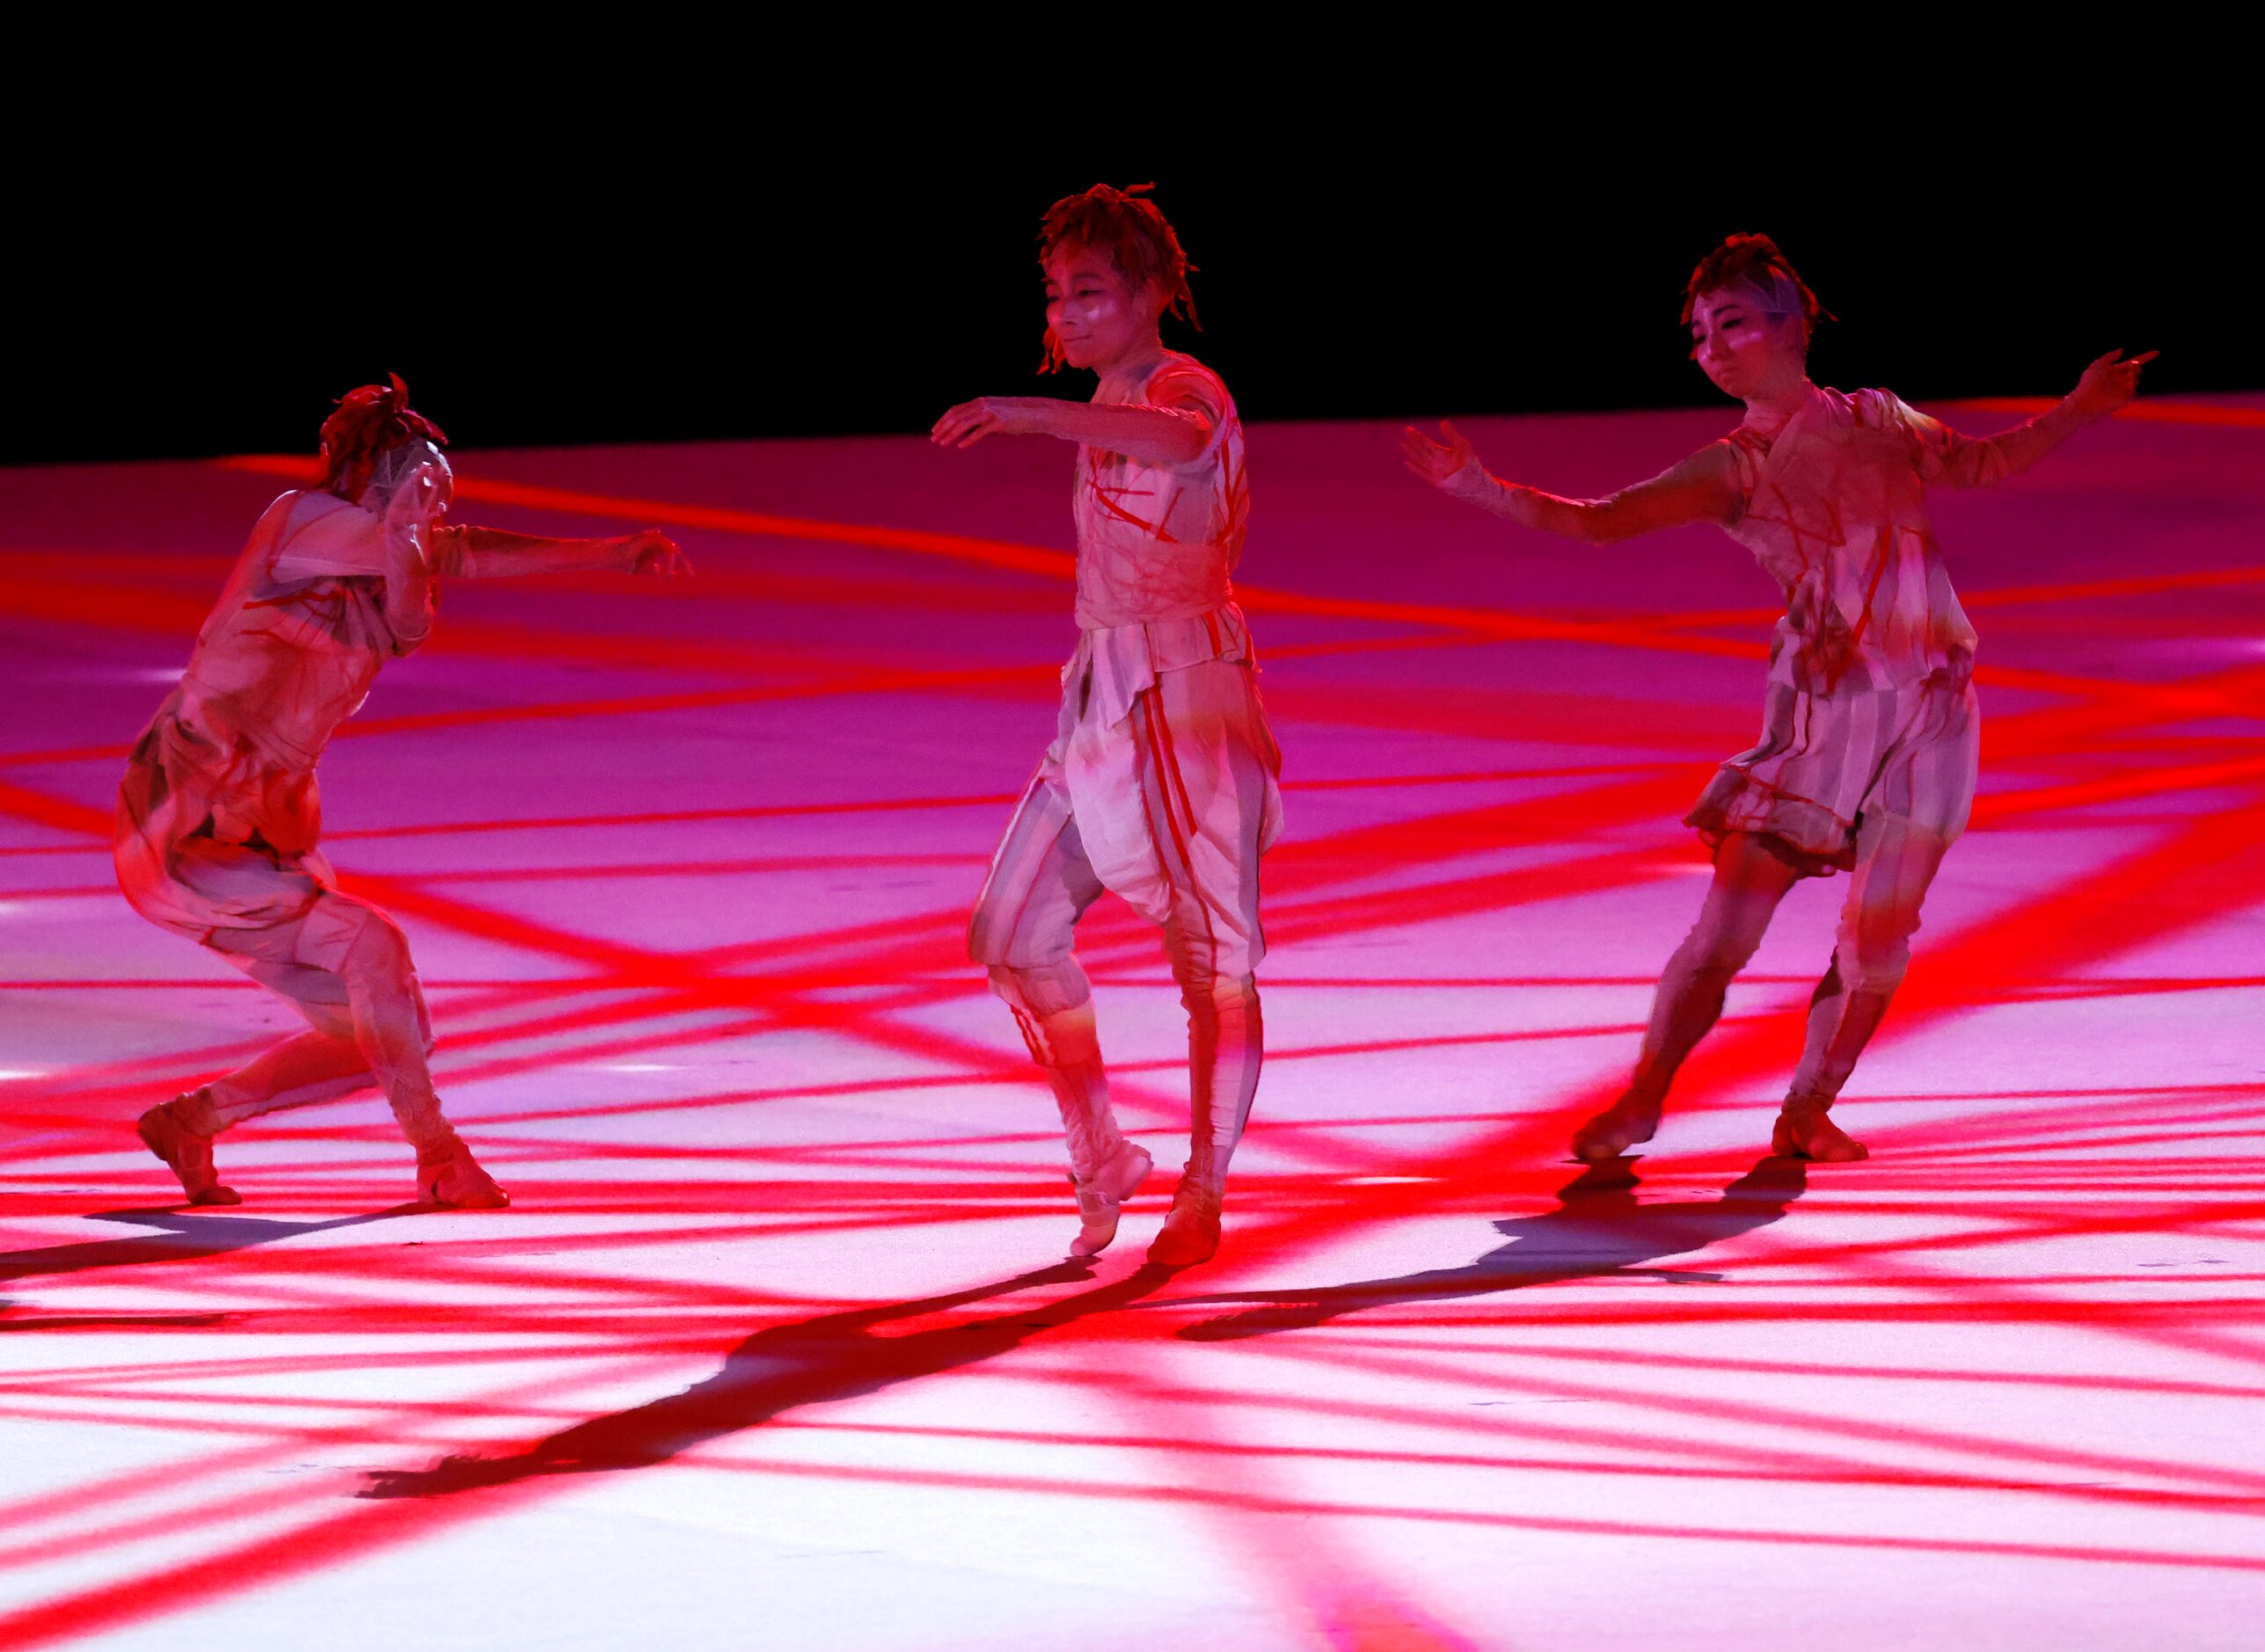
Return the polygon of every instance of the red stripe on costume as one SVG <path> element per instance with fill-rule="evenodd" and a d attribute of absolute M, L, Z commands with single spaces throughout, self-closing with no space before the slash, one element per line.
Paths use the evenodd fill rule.
<path fill-rule="evenodd" d="M 1210 904 L 1204 896 L 1189 843 L 1173 817 L 1173 791 L 1176 786 L 1191 829 L 1194 824 L 1194 811 L 1186 804 L 1186 789 L 1170 744 L 1168 721 L 1162 711 L 1162 691 L 1160 681 L 1142 692 L 1136 704 L 1142 712 L 1151 760 L 1156 765 L 1166 830 L 1186 871 L 1186 886 L 1202 917 L 1205 939 L 1216 956 L 1217 941 L 1210 914 Z M 1179 887 L 1165 868 L 1167 888 Z"/>

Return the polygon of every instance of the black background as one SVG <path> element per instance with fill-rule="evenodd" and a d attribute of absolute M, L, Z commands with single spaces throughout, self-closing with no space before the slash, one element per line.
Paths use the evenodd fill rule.
<path fill-rule="evenodd" d="M 914 430 L 975 393 L 1086 393 L 1084 376 L 1036 376 L 1041 323 L 1033 232 L 1048 201 L 1093 181 L 1151 181 L 1195 262 L 1202 334 L 1167 322 L 1167 338 L 1217 366 L 1253 420 L 1705 405 L 1713 395 L 1687 360 L 1677 309 L 1691 264 L 1729 230 L 1772 233 L 1841 320 L 1822 332 L 1811 366 L 1823 383 L 1889 385 L 1911 398 L 2062 392 L 2100 350 L 2160 348 L 2150 394 L 2265 387 L 2265 341 L 2244 246 L 2255 216 L 2248 144 L 2226 128 L 2071 142 L 2064 132 L 1986 144 L 1853 128 L 1830 143 L 1765 145 L 1690 124 L 1609 130 L 1563 115 L 1475 143 L 1333 135 L 1327 150 L 1288 137 L 1024 141 L 961 158 L 898 144 L 864 153 L 811 124 L 640 133 L 503 121 L 342 154 L 338 134 L 177 126 L 62 185 L 23 243 L 0 457 L 11 464 L 306 449 L 335 395 L 393 370 L 462 447 Z"/>

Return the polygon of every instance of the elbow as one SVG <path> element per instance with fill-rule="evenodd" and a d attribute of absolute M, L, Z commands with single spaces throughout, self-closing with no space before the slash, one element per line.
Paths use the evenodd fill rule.
<path fill-rule="evenodd" d="M 1642 534 L 1650 525 L 1639 502 L 1621 493 L 1604 498 L 1582 501 L 1575 504 L 1571 515 L 1574 530 L 1571 536 L 1582 543 L 1599 545 L 1613 545 Z"/>
<path fill-rule="evenodd" d="M 1976 464 L 1947 471 L 1940 479 L 1945 485 L 1960 489 L 1988 489 L 2028 468 L 2028 464 L 2016 462 L 1999 457 L 1988 463 Z"/>
<path fill-rule="evenodd" d="M 1575 531 L 1572 537 L 1582 543 L 1596 545 L 1613 545 L 1635 537 L 1642 531 L 1641 526 L 1609 509 L 1592 507 L 1579 513 L 1575 519 Z"/>
<path fill-rule="evenodd" d="M 1167 462 L 1174 468 L 1189 468 L 1200 464 L 1209 452 L 1211 444 L 1209 431 L 1200 428 L 1183 428 L 1175 432 Z"/>
<path fill-rule="evenodd" d="M 427 564 L 431 573 L 438 576 L 459 578 L 466 576 L 470 555 L 463 530 L 449 526 L 439 529 L 431 535 L 427 550 Z"/>

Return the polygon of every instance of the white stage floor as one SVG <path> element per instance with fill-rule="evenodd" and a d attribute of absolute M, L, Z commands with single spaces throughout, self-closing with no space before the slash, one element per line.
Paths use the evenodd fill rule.
<path fill-rule="evenodd" d="M 1714 762 L 1752 743 L 1772 588 L 1728 539 L 1698 530 L 1599 552 L 1523 537 L 1405 479 L 1387 426 L 1254 428 L 1246 596 L 1286 769 L 1290 836 L 1268 860 L 1268 1066 L 1216 1263 L 1172 1276 L 1139 1266 L 1172 1182 L 1160 1173 L 1097 1266 L 1058 1261 L 1074 1226 L 1050 1101 L 963 947 L 965 915 L 1005 809 L 1051 730 L 1052 668 L 1068 650 L 1067 450 L 1000 442 L 957 456 L 899 439 L 464 455 L 459 517 L 559 532 L 673 525 L 701 569 L 679 587 L 583 579 L 451 589 L 434 646 L 391 669 L 324 765 L 332 858 L 407 926 L 435 1005 L 449 1105 L 516 1201 L 497 1216 L 409 1209 L 410 1159 L 375 1096 L 252 1122 L 220 1144 L 242 1209 L 180 1210 L 131 1118 L 293 1027 L 286 1007 L 128 910 L 109 880 L 108 797 L 242 536 L 281 481 L 263 462 L 2 471 L 0 1111 L 0 1645 L 129 1648 L 1435 1648 L 2255 1647 L 2265 1630 L 2265 397 L 2143 406 L 1999 492 L 1942 499 L 1937 523 L 1984 641 L 1984 802 L 1936 888 L 1910 982 L 1839 1112 L 1875 1157 L 1848 1167 L 1763 1158 L 1809 984 L 1827 959 L 1839 881 L 1798 889 L 1633 1176 L 1575 1178 L 1565 1137 L 1625 1076 L 1654 976 L 1695 912 L 1706 861 L 1679 819 Z M 1122 1107 L 1165 1166 L 1185 1152 L 1180 1009 L 1152 936 L 1111 901 L 1085 926 Z M 1727 413 L 1470 421 L 1496 467 L 1581 493 L 1645 475 L 1727 426 Z"/>

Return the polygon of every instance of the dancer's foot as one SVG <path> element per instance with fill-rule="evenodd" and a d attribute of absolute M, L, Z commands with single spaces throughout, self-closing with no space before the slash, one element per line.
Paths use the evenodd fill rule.
<path fill-rule="evenodd" d="M 1070 1255 L 1083 1257 L 1098 1254 L 1112 1242 L 1118 1228 L 1122 1202 L 1141 1185 L 1150 1173 L 1153 1159 L 1146 1150 L 1125 1140 L 1091 1180 L 1080 1182 L 1073 1179 L 1081 1220 L 1081 1230 L 1070 1246 Z"/>
<path fill-rule="evenodd" d="M 478 1163 L 468 1148 L 453 1132 L 441 1141 L 420 1149 L 417 1173 L 418 1194 L 423 1202 L 446 1208 L 467 1210 L 491 1210 L 508 1207 L 509 1196 Z"/>
<path fill-rule="evenodd" d="M 179 1115 L 190 1094 L 146 1110 L 137 1122 L 137 1134 L 150 1150 L 171 1168 L 180 1182 L 190 1205 L 234 1205 L 242 1202 L 237 1192 L 218 1181 L 212 1153 L 212 1137 L 194 1132 L 180 1122 Z"/>
<path fill-rule="evenodd" d="M 1828 1115 L 1829 1102 L 1797 1097 L 1786 1101 L 1773 1129 L 1772 1151 L 1776 1155 L 1802 1158 L 1822 1162 L 1856 1162 L 1868 1158 L 1868 1148 L 1843 1131 Z"/>
<path fill-rule="evenodd" d="M 1649 1141 L 1658 1128 L 1662 1115 L 1662 1105 L 1630 1092 L 1622 1095 L 1613 1105 L 1589 1119 L 1575 1132 L 1570 1149 L 1573 1157 L 1592 1165 L 1603 1165 L 1622 1157 L 1629 1147 Z"/>
<path fill-rule="evenodd" d="M 1217 1251 L 1220 1241 L 1222 1193 L 1183 1177 L 1176 1190 L 1172 1209 L 1147 1254 L 1150 1262 L 1173 1268 L 1190 1267 L 1209 1260 Z"/>

